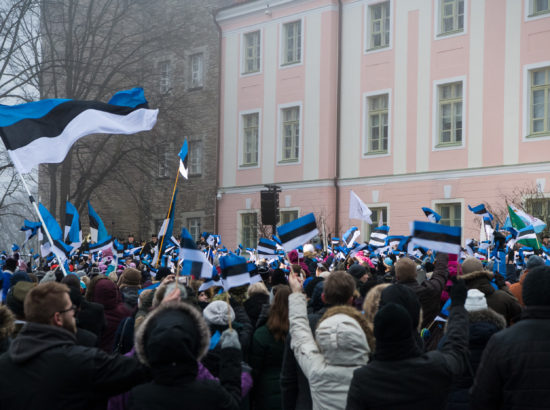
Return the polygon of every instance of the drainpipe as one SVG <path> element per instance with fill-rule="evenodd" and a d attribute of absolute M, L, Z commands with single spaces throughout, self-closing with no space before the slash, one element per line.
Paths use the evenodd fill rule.
<path fill-rule="evenodd" d="M 338 26 L 338 44 L 337 59 L 338 63 L 337 86 L 337 109 L 336 152 L 336 158 L 335 165 L 336 167 L 334 180 L 335 196 L 335 222 L 334 231 L 336 235 L 338 235 L 339 229 L 340 195 L 340 191 L 338 183 L 340 176 L 340 162 L 341 140 L 341 134 L 340 130 L 341 124 L 341 86 L 342 80 L 341 76 L 342 54 L 342 33 L 343 7 L 342 0 L 338 0 L 338 17 L 339 21 Z"/>
<path fill-rule="evenodd" d="M 217 134 L 217 138 L 216 155 L 218 164 L 220 164 L 220 160 L 221 152 L 220 148 L 221 142 L 220 142 L 222 110 L 221 105 L 221 84 L 222 66 L 221 62 L 222 58 L 222 31 L 220 26 L 217 21 L 218 10 L 213 13 L 213 19 L 218 31 L 218 47 L 219 45 L 218 54 L 218 115 Z M 219 187 L 220 183 L 219 175 L 219 171 L 217 168 L 216 173 L 216 195 L 214 199 L 215 201 L 215 221 L 214 232 L 218 235 L 219 207 L 219 202 L 222 198 L 218 198 Z"/>

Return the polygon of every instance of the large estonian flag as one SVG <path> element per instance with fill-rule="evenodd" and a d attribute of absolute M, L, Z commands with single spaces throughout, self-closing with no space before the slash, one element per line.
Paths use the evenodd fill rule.
<path fill-rule="evenodd" d="M 109 238 L 106 228 L 101 219 L 94 209 L 88 200 L 88 205 L 89 221 L 91 238 L 92 242 L 103 242 Z"/>
<path fill-rule="evenodd" d="M 459 254 L 461 249 L 461 227 L 448 226 L 427 222 L 415 221 L 411 223 L 411 239 L 410 244 L 450 254 Z"/>
<path fill-rule="evenodd" d="M 197 249 L 195 242 L 186 228 L 183 228 L 181 234 L 181 247 L 179 251 L 179 257 L 182 261 L 182 265 L 180 273 L 187 276 L 191 275 L 198 279 L 201 278 L 210 279 L 212 276 L 212 266 L 203 252 Z"/>
<path fill-rule="evenodd" d="M 260 238 L 258 243 L 257 250 L 259 256 L 270 255 L 277 255 L 277 243 L 274 241 L 264 238 Z"/>
<path fill-rule="evenodd" d="M 0 105 L 0 135 L 17 170 L 22 174 L 30 172 L 33 168 L 42 163 L 58 163 L 63 161 L 69 150 L 75 142 L 86 135 L 99 133 L 106 134 L 131 134 L 152 129 L 156 122 L 158 110 L 148 110 L 142 87 L 116 93 L 108 103 L 63 99 L 49 99 L 12 106 Z"/>
<path fill-rule="evenodd" d="M 74 248 L 79 248 L 82 243 L 82 230 L 79 215 L 77 209 L 71 203 L 67 201 L 66 204 L 65 225 L 64 230 L 64 241 L 69 244 Z"/>
<path fill-rule="evenodd" d="M 250 274 L 247 261 L 244 257 L 238 256 L 232 253 L 227 254 L 227 255 L 220 257 L 219 261 L 223 286 L 226 291 L 232 288 L 248 284 L 250 283 Z"/>
<path fill-rule="evenodd" d="M 316 223 L 315 217 L 313 213 L 311 213 L 294 220 L 277 228 L 277 233 L 280 240 L 285 251 L 290 251 L 306 243 L 319 234 Z"/>

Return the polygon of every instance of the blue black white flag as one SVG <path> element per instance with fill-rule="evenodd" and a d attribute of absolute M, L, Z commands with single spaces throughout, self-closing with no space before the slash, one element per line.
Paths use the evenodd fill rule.
<path fill-rule="evenodd" d="M 370 236 L 369 245 L 373 247 L 380 247 L 384 246 L 386 242 L 386 238 L 388 237 L 389 230 L 389 226 L 385 225 L 375 227 Z"/>
<path fill-rule="evenodd" d="M 104 242 L 109 238 L 110 238 L 104 225 L 101 219 L 94 209 L 88 200 L 88 208 L 90 231 L 91 237 L 91 241 L 96 243 L 99 242 Z"/>
<path fill-rule="evenodd" d="M 360 235 L 361 233 L 357 227 L 353 226 L 344 233 L 343 238 L 344 241 L 347 248 L 352 248 L 353 244 Z"/>
<path fill-rule="evenodd" d="M 219 261 L 221 270 L 222 283 L 226 291 L 232 288 L 248 284 L 250 283 L 250 275 L 247 261 L 244 257 L 238 256 L 232 253 L 227 254 L 227 255 L 220 257 Z"/>
<path fill-rule="evenodd" d="M 486 216 L 493 220 L 493 216 L 489 213 L 485 206 L 485 204 L 481 204 L 474 207 L 470 207 L 472 206 L 468 205 L 469 210 L 475 214 L 478 215 L 482 216 Z"/>
<path fill-rule="evenodd" d="M 61 263 L 69 257 L 72 247 L 68 245 L 63 242 L 63 234 L 61 229 L 59 225 L 53 216 L 49 212 L 45 206 L 44 207 L 40 202 L 39 207 L 39 211 L 42 218 L 47 229 L 48 230 L 53 241 L 49 249 L 57 258 L 60 263 Z M 44 248 L 47 249 L 48 247 Z"/>
<path fill-rule="evenodd" d="M 41 222 L 37 222 L 29 221 L 25 219 L 23 225 L 20 230 L 24 232 L 26 237 L 24 242 L 23 245 L 27 242 L 37 234 L 42 225 Z"/>
<path fill-rule="evenodd" d="M 433 223 L 437 223 L 441 220 L 441 216 L 438 213 L 427 207 L 422 207 L 422 209 L 429 221 Z"/>
<path fill-rule="evenodd" d="M 276 255 L 277 253 L 277 243 L 274 241 L 264 238 L 260 238 L 258 244 L 257 251 L 259 256 L 270 255 Z"/>
<path fill-rule="evenodd" d="M 179 259 L 182 260 L 181 274 L 187 276 L 191 275 L 198 279 L 199 278 L 210 279 L 212 276 L 212 265 L 208 260 L 206 256 L 202 251 L 198 250 L 194 240 L 186 228 L 183 228 L 181 234 L 181 247 L 179 250 Z"/>
<path fill-rule="evenodd" d="M 178 155 L 180 160 L 179 163 L 179 171 L 184 178 L 188 179 L 188 143 L 186 139 Z"/>
<path fill-rule="evenodd" d="M 319 234 L 316 223 L 315 217 L 313 213 L 310 213 L 281 226 L 277 228 L 278 237 L 280 238 L 283 247 L 285 251 L 290 251 L 306 243 Z"/>
<path fill-rule="evenodd" d="M 175 206 L 177 195 L 178 190 L 176 189 L 173 195 L 169 209 L 167 217 L 163 222 L 159 231 L 158 236 L 158 243 L 156 252 L 152 262 L 153 266 L 157 266 L 160 256 L 164 254 L 165 250 L 170 246 L 170 239 L 172 236 L 174 222 L 174 218 Z"/>
<path fill-rule="evenodd" d="M 90 245 L 89 248 L 90 253 L 96 253 L 100 252 L 104 253 L 106 252 L 115 254 L 114 245 L 114 238 L 110 236 L 107 236 L 107 237 L 95 243 Z"/>
<path fill-rule="evenodd" d="M 411 223 L 411 234 L 412 238 L 410 244 L 420 246 L 425 248 L 452 254 L 459 254 L 461 249 L 461 227 L 448 226 L 427 222 L 415 221 Z"/>
<path fill-rule="evenodd" d="M 66 204 L 65 222 L 64 233 L 64 241 L 69 244 L 75 249 L 79 248 L 82 243 L 82 230 L 79 215 L 77 209 L 71 203 L 67 201 Z"/>
<path fill-rule="evenodd" d="M 72 145 L 81 138 L 90 134 L 131 134 L 152 129 L 156 122 L 158 110 L 148 110 L 142 87 L 116 93 L 108 103 L 93 101 L 82 101 L 67 99 L 48 99 L 12 106 L 0 105 L 0 135 L 17 170 L 22 174 L 28 173 L 40 163 L 57 163 L 62 162 Z"/>

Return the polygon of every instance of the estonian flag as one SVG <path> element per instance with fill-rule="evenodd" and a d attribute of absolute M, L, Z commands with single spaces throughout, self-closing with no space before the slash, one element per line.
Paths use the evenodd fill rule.
<path fill-rule="evenodd" d="M 49 246 L 49 251 L 54 253 L 60 263 L 65 260 L 69 257 L 70 253 L 73 248 L 63 242 L 63 234 L 61 229 L 59 225 L 55 219 L 44 206 L 40 202 L 39 207 L 39 211 L 41 215 L 47 229 L 48 230 L 53 241 L 53 247 Z M 48 248 L 46 245 L 44 248 L 47 253 Z"/>
<path fill-rule="evenodd" d="M 74 248 L 79 248 L 82 243 L 82 230 L 79 217 L 77 210 L 71 203 L 67 201 L 66 204 L 65 225 L 64 230 L 64 241 L 69 244 Z"/>
<path fill-rule="evenodd" d="M 429 221 L 433 223 L 437 223 L 441 220 L 441 216 L 438 213 L 427 207 L 422 207 L 422 209 Z"/>
<path fill-rule="evenodd" d="M 373 247 L 381 247 L 385 245 L 388 234 L 390 228 L 386 225 L 382 225 L 374 229 L 370 236 L 369 245 Z"/>
<path fill-rule="evenodd" d="M 116 253 L 114 249 L 114 240 L 111 236 L 107 236 L 107 237 L 89 246 L 89 249 L 90 253 L 94 253 L 110 251 L 114 254 Z"/>
<path fill-rule="evenodd" d="M 353 244 L 360 235 L 360 232 L 357 227 L 353 226 L 344 233 L 343 238 L 347 248 L 352 248 Z"/>
<path fill-rule="evenodd" d="M 232 253 L 227 254 L 227 255 L 220 257 L 219 261 L 223 286 L 226 291 L 232 288 L 249 284 L 250 282 L 250 275 L 247 261 L 244 257 L 238 256 Z"/>
<path fill-rule="evenodd" d="M 493 220 L 493 216 L 488 212 L 484 204 L 481 204 L 474 207 L 470 207 L 472 206 L 468 205 L 469 210 L 475 214 L 478 215 L 482 216 L 486 216 Z"/>
<path fill-rule="evenodd" d="M 170 239 L 172 236 L 174 220 L 174 216 L 175 206 L 177 195 L 178 190 L 176 189 L 173 196 L 170 206 L 168 216 L 163 222 L 158 234 L 158 239 L 157 251 L 153 260 L 152 264 L 156 266 L 160 257 L 170 245 Z M 160 250 L 158 247 L 159 246 L 163 247 Z"/>
<path fill-rule="evenodd" d="M 191 275 L 196 278 L 210 279 L 212 276 L 212 266 L 203 252 L 197 249 L 195 242 L 186 228 L 182 228 L 181 237 L 181 247 L 179 251 L 179 258 L 182 262 L 181 275 L 189 276 Z"/>
<path fill-rule="evenodd" d="M 179 171 L 184 178 L 188 180 L 188 144 L 186 139 L 179 153 L 180 162 L 179 165 Z"/>
<path fill-rule="evenodd" d="M 58 163 L 63 161 L 69 150 L 76 141 L 89 134 L 131 134 L 152 129 L 156 122 L 158 110 L 148 110 L 142 87 L 116 93 L 108 103 L 93 101 L 83 101 L 67 99 L 49 99 L 12 106 L 0 105 L 0 135 L 17 170 L 22 174 L 28 173 L 40 163 Z"/>
<path fill-rule="evenodd" d="M 94 209 L 89 201 L 88 202 L 89 223 L 90 227 L 91 241 L 95 243 L 100 242 L 104 242 L 110 238 L 104 225 L 101 219 Z"/>
<path fill-rule="evenodd" d="M 285 251 L 290 251 L 306 243 L 319 234 L 316 223 L 314 214 L 311 213 L 294 220 L 277 228 L 278 237 L 280 238 L 282 245 Z"/>
<path fill-rule="evenodd" d="M 444 252 L 450 254 L 459 254 L 461 249 L 461 227 L 448 226 L 427 222 L 415 221 L 411 223 L 411 234 L 412 238 L 410 244 L 414 246 L 415 245 L 438 251 Z"/>
<path fill-rule="evenodd" d="M 264 238 L 260 238 L 259 241 L 258 245 L 257 250 L 259 256 L 268 255 L 276 255 L 277 253 L 277 243 L 268 239 Z"/>
<path fill-rule="evenodd" d="M 26 238 L 23 244 L 23 245 L 36 235 L 37 235 L 39 229 L 42 225 L 41 222 L 37 222 L 29 221 L 25 219 L 23 225 L 20 230 L 24 232 L 25 232 Z"/>

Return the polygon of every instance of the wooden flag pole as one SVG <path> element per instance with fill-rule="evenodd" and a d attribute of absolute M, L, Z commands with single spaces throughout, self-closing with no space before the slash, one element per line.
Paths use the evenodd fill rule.
<path fill-rule="evenodd" d="M 170 216 L 173 202 L 176 191 L 178 181 L 180 172 L 178 170 L 174 185 L 173 192 L 171 198 L 169 209 L 167 216 L 167 220 Z M 163 245 L 164 241 L 166 235 L 164 234 L 162 237 L 159 249 L 159 256 L 156 263 L 155 268 L 158 268 L 159 261 L 160 261 L 163 255 L 162 254 Z"/>

